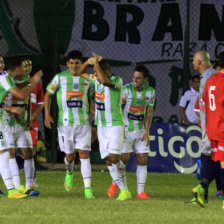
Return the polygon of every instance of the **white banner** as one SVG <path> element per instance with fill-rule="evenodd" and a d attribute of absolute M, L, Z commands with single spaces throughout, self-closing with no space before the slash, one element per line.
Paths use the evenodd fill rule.
<path fill-rule="evenodd" d="M 76 49 L 81 50 L 86 57 L 90 56 L 91 52 L 95 51 L 108 59 L 132 62 L 138 62 L 160 60 L 182 60 L 184 53 L 184 36 L 186 28 L 186 23 L 187 1 L 179 0 L 168 1 L 136 0 L 105 1 L 99 0 L 76 0 L 75 17 L 71 40 L 68 48 L 66 54 L 71 50 Z M 191 1 L 190 14 L 190 56 L 194 52 L 201 49 L 206 49 L 211 53 L 211 58 L 215 59 L 216 55 L 224 49 L 224 15 L 222 15 L 224 4 L 223 0 L 195 0 Z"/>

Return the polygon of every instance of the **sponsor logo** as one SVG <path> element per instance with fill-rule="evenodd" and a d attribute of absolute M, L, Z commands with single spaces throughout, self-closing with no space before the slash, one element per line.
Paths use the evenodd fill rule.
<path fill-rule="evenodd" d="M 81 85 L 86 86 L 88 86 L 88 83 L 84 83 L 86 82 L 82 83 L 81 84 Z"/>
<path fill-rule="evenodd" d="M 50 88 L 50 90 L 54 92 L 56 88 L 56 86 L 52 84 Z"/>
<path fill-rule="evenodd" d="M 130 112 L 135 114 L 136 113 L 144 113 L 145 107 L 143 106 L 130 106 L 129 110 Z"/>
<path fill-rule="evenodd" d="M 98 100 L 105 100 L 105 93 L 100 93 L 96 91 L 95 94 L 95 98 Z"/>
<path fill-rule="evenodd" d="M 67 91 L 66 94 L 66 98 L 82 98 L 84 94 L 84 92 L 76 91 Z"/>
<path fill-rule="evenodd" d="M 149 100 L 149 97 L 144 97 L 144 100 Z"/>
<path fill-rule="evenodd" d="M 79 87 L 79 83 L 73 83 L 73 89 L 78 89 Z"/>
<path fill-rule="evenodd" d="M 143 121 L 144 119 L 144 115 L 135 115 L 128 113 L 128 118 L 132 120 L 134 120 Z"/>
<path fill-rule="evenodd" d="M 100 111 L 105 111 L 105 104 L 104 103 L 100 103 L 96 102 L 96 109 Z"/>
<path fill-rule="evenodd" d="M 82 101 L 70 100 L 72 101 L 67 101 L 67 106 L 70 108 L 81 108 L 82 106 Z"/>

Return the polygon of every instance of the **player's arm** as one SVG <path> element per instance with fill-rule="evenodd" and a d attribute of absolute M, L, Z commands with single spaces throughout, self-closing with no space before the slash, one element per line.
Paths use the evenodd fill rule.
<path fill-rule="evenodd" d="M 32 91 L 33 91 L 36 86 L 40 81 L 41 78 L 43 74 L 41 70 L 39 71 L 32 77 L 31 81 L 31 85 L 26 88 L 23 90 L 22 90 L 17 87 L 12 88 L 9 92 L 13 94 L 16 98 L 20 100 L 24 100 L 27 96 L 29 96 Z"/>
<path fill-rule="evenodd" d="M 25 111 L 24 108 L 20 107 L 16 107 L 5 105 L 4 108 L 5 112 L 6 110 L 7 112 L 18 116 L 21 117 Z"/>
<path fill-rule="evenodd" d="M 97 74 L 98 81 L 104 85 L 105 86 L 109 86 L 107 87 L 113 88 L 115 87 L 114 83 L 106 76 L 104 72 L 101 68 L 97 60 L 94 63 L 94 68 Z"/>
<path fill-rule="evenodd" d="M 93 57 L 90 58 L 82 64 L 80 68 L 78 74 L 79 72 L 79 75 L 88 81 L 89 79 L 89 75 L 86 71 L 89 66 L 92 65 L 93 65 Z"/>
<path fill-rule="evenodd" d="M 179 109 L 181 117 L 185 125 L 190 126 L 188 125 L 192 125 L 191 124 L 187 117 L 185 112 L 185 108 L 180 106 Z"/>
<path fill-rule="evenodd" d="M 35 111 L 31 114 L 31 119 L 29 120 L 33 121 L 37 115 L 41 112 L 44 107 L 44 103 L 42 104 L 38 104 Z"/>
<path fill-rule="evenodd" d="M 148 106 L 146 113 L 145 124 L 145 131 L 143 135 L 142 140 L 145 140 L 146 142 L 146 146 L 149 146 L 149 138 L 150 140 L 149 131 L 151 126 L 153 114 L 153 106 Z"/>
<path fill-rule="evenodd" d="M 95 108 L 94 103 L 91 97 L 89 95 L 88 99 L 90 107 L 90 112 L 95 118 Z"/>
<path fill-rule="evenodd" d="M 51 123 L 55 123 L 54 122 L 52 118 L 50 113 L 51 99 L 52 94 L 47 91 L 45 94 L 44 99 L 44 104 L 45 114 L 45 118 L 44 123 L 46 127 L 50 129 L 52 128 Z"/>

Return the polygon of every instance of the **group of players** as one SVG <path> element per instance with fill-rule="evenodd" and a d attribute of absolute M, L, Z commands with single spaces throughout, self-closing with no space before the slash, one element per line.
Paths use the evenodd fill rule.
<path fill-rule="evenodd" d="M 64 185 L 66 191 L 72 191 L 74 173 L 73 169 L 76 152 L 78 150 L 81 163 L 81 172 L 84 184 L 84 197 L 88 199 L 94 199 L 91 183 L 91 166 L 89 156 L 91 148 L 91 134 L 90 115 L 93 114 L 97 129 L 101 158 L 106 160 L 106 164 L 112 179 L 112 183 L 107 191 L 108 197 L 114 197 L 117 189 L 121 190 L 116 200 L 127 200 L 133 197 L 127 187 L 125 169 L 131 152 L 135 153 L 137 164 L 136 174 L 137 178 L 137 191 L 136 198 L 145 199 L 151 198 L 145 192 L 144 188 L 147 176 L 147 156 L 149 152 L 149 131 L 152 120 L 153 109 L 155 101 L 155 90 L 146 84 L 149 73 L 148 69 L 142 65 L 136 66 L 133 73 L 132 82 L 124 86 L 121 78 L 112 74 L 108 63 L 100 56 L 95 54 L 84 62 L 80 51 L 71 51 L 68 55 L 66 64 L 68 69 L 56 75 L 48 85 L 44 98 L 45 118 L 45 124 L 46 128 L 52 128 L 51 123 L 54 122 L 50 114 L 51 96 L 56 93 L 59 112 L 58 119 L 58 136 L 60 149 L 66 154 L 64 159 L 66 170 Z M 30 117 L 29 113 L 29 97 L 32 92 L 40 82 L 42 71 L 37 72 L 30 80 L 29 74 L 32 70 L 24 68 L 31 62 L 26 60 L 12 60 L 7 63 L 8 70 L 4 72 L 4 61 L 0 56 L 0 67 L 1 71 L 0 80 L 0 171 L 8 192 L 8 198 L 24 198 L 32 191 L 31 184 L 34 177 L 33 152 L 33 145 L 28 127 L 38 112 L 43 108 L 42 101 Z M 212 162 L 220 161 L 220 188 L 224 190 L 224 117 L 223 113 L 224 97 L 224 90 L 222 82 L 224 78 L 224 52 L 220 53 L 218 60 L 220 69 L 218 73 L 212 69 L 209 54 L 206 50 L 194 53 L 193 62 L 194 68 L 202 74 L 199 92 L 199 108 L 202 133 L 202 152 L 201 156 L 202 162 L 202 181 L 192 190 L 194 197 L 191 202 L 204 206 L 209 184 L 214 178 L 214 173 L 212 169 Z M 26 188 L 20 184 L 19 172 L 16 168 L 14 152 L 16 148 L 21 148 L 25 160 L 24 165 L 26 180 Z M 89 65 L 93 67 L 93 74 L 87 73 Z M 33 102 L 37 103 L 37 95 L 33 94 Z"/>
<path fill-rule="evenodd" d="M 149 152 L 149 131 L 152 119 L 153 108 L 155 99 L 155 93 L 154 89 L 146 84 L 149 72 L 145 66 L 141 65 L 135 67 L 131 84 L 123 86 L 123 80 L 118 76 L 112 75 L 109 64 L 104 60 L 102 56 L 95 54 L 83 63 L 82 53 L 78 51 L 72 51 L 68 53 L 67 64 L 67 70 L 56 75 L 48 85 L 44 100 L 45 114 L 45 126 L 51 129 L 51 123 L 54 122 L 50 114 L 51 96 L 56 93 L 59 111 L 58 122 L 58 136 L 60 149 L 66 154 L 64 160 L 66 169 L 66 173 L 64 185 L 66 191 L 71 191 L 73 186 L 73 170 L 75 155 L 75 151 L 78 149 L 81 163 L 81 172 L 84 183 L 84 197 L 88 199 L 95 199 L 91 186 L 91 166 L 89 156 L 91 136 L 90 111 L 94 114 L 95 123 L 97 130 L 101 158 L 106 160 L 106 164 L 112 179 L 112 183 L 107 192 L 108 197 L 114 197 L 118 187 L 121 190 L 116 200 L 127 200 L 133 197 L 128 189 L 125 171 L 125 166 L 127 163 L 131 152 L 134 151 L 136 155 L 137 164 L 137 194 L 135 198 L 148 199 L 149 197 L 144 190 L 147 174 L 147 156 Z M 89 65 L 93 67 L 93 74 L 87 73 Z"/>
<path fill-rule="evenodd" d="M 199 92 L 199 97 L 195 105 L 195 111 L 198 116 L 200 116 L 200 124 L 202 131 L 201 160 L 201 179 L 200 184 L 195 187 L 192 191 L 194 198 L 190 202 L 199 204 L 203 208 L 208 201 L 208 192 L 209 184 L 215 179 L 219 176 L 219 188 L 221 191 L 221 195 L 223 195 L 224 189 L 224 94 L 224 88 L 223 84 L 224 78 L 224 52 L 221 52 L 218 57 L 218 61 L 216 70 L 212 67 L 209 54 L 207 51 L 199 51 L 194 54 L 193 61 L 194 69 L 198 71 L 201 75 L 200 85 Z M 224 200 L 222 208 L 224 209 Z M 218 164 L 219 169 L 216 168 Z"/>
<path fill-rule="evenodd" d="M 8 192 L 8 198 L 14 198 L 18 199 L 30 196 L 38 195 L 39 191 L 34 191 L 33 186 L 35 183 L 34 175 L 35 177 L 35 149 L 37 145 L 38 127 L 36 115 L 43 109 L 43 90 L 40 81 L 42 75 L 42 71 L 37 72 L 31 79 L 30 75 L 32 68 L 32 63 L 29 59 L 21 57 L 14 57 L 7 61 L 7 71 L 4 71 L 5 64 L 2 56 L 0 56 L 0 134 L 0 172 Z M 23 155 L 24 161 L 25 186 L 21 184 L 19 170 L 16 160 L 15 151 L 18 147 L 20 149 Z M 5 195 L 1 190 L 0 195 Z"/>

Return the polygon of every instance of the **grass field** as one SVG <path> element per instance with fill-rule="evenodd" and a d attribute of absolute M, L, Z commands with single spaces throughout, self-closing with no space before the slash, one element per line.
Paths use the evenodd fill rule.
<path fill-rule="evenodd" d="M 75 172 L 74 187 L 71 192 L 65 192 L 63 184 L 65 171 L 40 171 L 38 174 L 39 191 L 42 193 L 37 197 L 32 197 L 20 200 L 10 199 L 1 196 L 0 201 L 1 206 L 0 213 L 0 224 L 26 224 L 30 223 L 35 224 L 39 223 L 54 224 L 69 224 L 73 223 L 82 224 L 94 223 L 99 224 L 114 223 L 112 224 L 151 223 L 155 224 L 166 223 L 186 223 L 190 224 L 197 223 L 217 223 L 215 224 L 223 223 L 224 212 L 221 208 L 222 200 L 215 197 L 216 190 L 214 182 L 210 187 L 209 195 L 209 202 L 205 208 L 201 208 L 196 205 L 186 204 L 183 202 L 192 199 L 191 190 L 198 182 L 195 175 L 169 174 L 165 174 L 149 173 L 146 188 L 146 192 L 151 196 L 150 200 L 145 201 L 134 199 L 127 201 L 118 201 L 106 197 L 106 191 L 111 182 L 108 172 L 93 172 L 92 186 L 96 200 L 85 200 L 83 197 L 83 184 L 80 172 Z M 127 176 L 129 188 L 134 197 L 136 193 L 136 178 L 135 173 L 128 173 Z M 5 191 L 1 181 L 1 189 Z M 25 176 L 22 172 L 21 176 Z"/>

